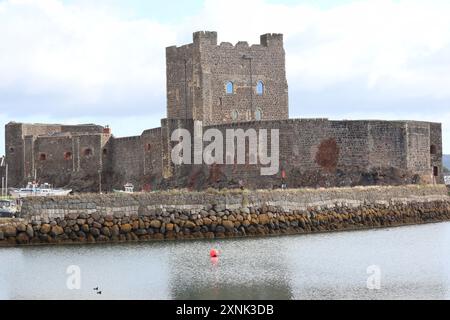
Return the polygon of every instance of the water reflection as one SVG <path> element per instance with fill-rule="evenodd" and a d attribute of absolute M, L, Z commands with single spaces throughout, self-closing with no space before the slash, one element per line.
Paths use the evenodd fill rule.
<path fill-rule="evenodd" d="M 173 299 L 284 299 L 292 299 L 292 293 L 289 283 L 291 276 L 286 264 L 285 249 L 287 243 L 283 241 L 273 242 L 274 239 L 242 239 L 240 240 L 228 240 L 217 243 L 211 242 L 207 243 L 199 242 L 186 247 L 183 255 L 175 255 L 170 259 L 169 267 L 171 276 L 170 289 Z M 208 254 L 210 245 L 217 245 L 221 253 L 219 258 L 210 258 Z"/>
<path fill-rule="evenodd" d="M 0 249 L 0 299 L 446 299 L 450 298 L 450 223 L 437 224 L 381 230 L 270 238 L 209 241 L 176 242 L 95 246 L 46 247 Z M 68 276 L 66 272 L 69 265 L 78 265 L 81 271 L 81 290 L 69 290 L 66 284 Z M 368 290 L 367 283 L 369 266 L 378 266 L 381 272 L 381 290 Z M 218 259 L 210 259 L 210 248 L 217 248 L 221 253 Z M 93 288 L 99 287 L 100 295 Z"/>

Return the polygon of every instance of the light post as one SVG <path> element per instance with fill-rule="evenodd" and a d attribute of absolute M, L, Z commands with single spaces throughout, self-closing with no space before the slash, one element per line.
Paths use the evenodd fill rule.
<path fill-rule="evenodd" d="M 102 194 L 102 177 L 101 172 L 103 171 L 99 170 L 98 169 L 99 184 L 99 194 Z"/>
<path fill-rule="evenodd" d="M 254 115 L 253 108 L 253 81 L 252 62 L 253 58 L 252 56 L 244 55 L 242 59 L 249 60 L 250 78 L 250 104 L 251 118 L 253 118 L 253 113 Z"/>

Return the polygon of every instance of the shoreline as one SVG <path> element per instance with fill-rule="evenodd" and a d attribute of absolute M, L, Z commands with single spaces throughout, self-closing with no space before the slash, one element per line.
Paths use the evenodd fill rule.
<path fill-rule="evenodd" d="M 279 191 L 252 191 L 245 190 L 190 192 L 161 192 L 150 194 L 108 195 L 82 195 L 74 197 L 34 198 L 25 199 L 21 219 L 13 219 L 8 223 L 0 225 L 0 247 L 109 243 L 160 241 L 178 241 L 202 239 L 251 238 L 266 236 L 277 236 L 365 230 L 450 221 L 450 199 L 445 186 L 402 186 L 398 187 L 369 187 L 321 189 L 306 189 Z"/>

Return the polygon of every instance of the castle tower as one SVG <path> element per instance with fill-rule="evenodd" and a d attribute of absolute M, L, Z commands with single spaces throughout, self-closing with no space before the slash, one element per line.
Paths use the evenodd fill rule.
<path fill-rule="evenodd" d="M 283 46 L 283 34 L 266 34 L 261 36 L 260 44 L 249 46 L 247 42 L 239 42 L 235 45 L 228 43 L 217 44 L 217 32 L 195 32 L 193 36 L 193 43 L 179 47 L 174 46 L 166 48 L 167 80 L 167 107 L 168 119 L 187 119 L 200 120 L 206 125 L 259 120 L 279 120 L 288 119 L 289 115 L 288 106 L 288 88 L 285 67 L 285 52 Z"/>

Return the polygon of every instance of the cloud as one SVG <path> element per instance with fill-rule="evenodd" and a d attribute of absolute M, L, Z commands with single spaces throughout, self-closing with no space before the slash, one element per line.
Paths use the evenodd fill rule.
<path fill-rule="evenodd" d="M 234 42 L 241 40 L 258 43 L 260 34 L 271 32 L 285 33 L 291 116 L 343 118 L 352 114 L 365 118 L 426 119 L 432 121 L 445 121 L 445 149 L 450 153 L 450 122 L 447 110 L 450 101 L 450 2 L 443 0 L 426 1 L 412 0 L 360 0 L 324 8 L 311 4 L 288 5 L 258 0 L 207 0 L 197 13 L 178 20 L 146 18 L 142 15 L 134 16 L 126 4 L 118 5 L 118 1 L 106 2 L 43 0 L 0 0 L 0 120 L 47 119 L 59 122 L 90 120 L 82 122 L 114 123 L 123 124 L 114 129 L 118 135 L 130 133 L 123 117 L 129 117 L 136 134 L 158 122 L 165 114 L 165 46 L 191 42 L 192 32 L 199 30 L 215 30 L 219 32 L 219 40 Z"/>
<path fill-rule="evenodd" d="M 175 41 L 175 33 L 168 27 L 153 21 L 122 19 L 116 11 L 103 7 L 79 7 L 72 5 L 64 5 L 58 0 L 11 0 L 0 3 L 0 29 L 4 31 L 0 35 L 0 92 L 3 98 L 0 104 L 3 112 L 10 113 L 9 108 L 18 104 L 24 114 L 48 113 L 56 116 L 97 115 L 103 113 L 114 113 L 118 115 L 124 111 L 143 114 L 152 110 L 151 106 L 146 110 L 141 109 L 144 102 L 149 106 L 154 102 L 162 103 L 165 83 L 164 47 Z"/>

